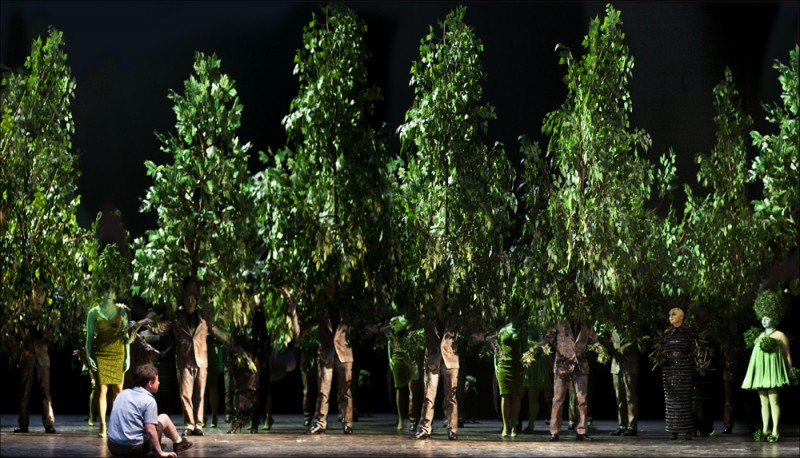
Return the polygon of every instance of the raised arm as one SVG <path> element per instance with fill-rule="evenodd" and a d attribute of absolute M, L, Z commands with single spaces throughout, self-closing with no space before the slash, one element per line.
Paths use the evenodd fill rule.
<path fill-rule="evenodd" d="M 119 312 L 122 318 L 122 323 L 125 323 L 122 334 L 120 337 L 123 342 L 124 346 L 124 353 L 125 355 L 123 365 L 123 372 L 127 372 L 130 367 L 130 342 L 131 340 L 126 330 L 128 323 L 128 314 L 126 308 L 119 306 Z"/>
<path fill-rule="evenodd" d="M 85 352 L 87 368 L 92 371 L 96 371 L 97 367 L 95 362 L 91 356 L 92 352 L 92 346 L 95 327 L 97 308 L 93 307 L 87 314 L 85 343 Z"/>

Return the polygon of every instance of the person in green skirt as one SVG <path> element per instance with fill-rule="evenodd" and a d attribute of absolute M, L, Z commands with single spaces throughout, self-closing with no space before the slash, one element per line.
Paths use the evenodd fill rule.
<path fill-rule="evenodd" d="M 495 336 L 486 338 L 495 346 L 495 369 L 501 400 L 501 410 L 503 421 L 502 437 L 517 437 L 517 427 L 520 408 L 522 389 L 522 384 L 524 376 L 522 362 L 522 338 L 518 328 L 510 321 Z"/>
<path fill-rule="evenodd" d="M 421 345 L 421 341 L 415 346 L 414 335 L 405 316 L 401 315 L 390 318 L 388 326 L 381 328 L 389 341 L 388 350 L 388 356 L 395 393 L 395 397 L 398 417 L 397 422 L 397 430 L 402 430 L 405 416 L 409 418 L 409 432 L 415 432 L 418 422 L 418 416 L 421 406 L 419 393 L 415 393 L 415 382 L 418 383 L 420 379 L 420 372 L 416 362 L 415 355 Z M 408 402 L 403 402 L 405 397 Z"/>
<path fill-rule="evenodd" d="M 755 432 L 754 439 L 758 441 L 777 442 L 779 438 L 779 420 L 780 416 L 779 393 L 779 388 L 790 384 L 790 371 L 792 364 L 788 340 L 785 334 L 775 328 L 785 314 L 787 308 L 786 303 L 778 292 L 771 290 L 764 290 L 757 297 L 754 304 L 754 309 L 765 330 L 755 340 L 746 374 L 742 385 L 742 389 L 758 390 L 761 406 L 762 428 Z M 770 416 L 772 421 L 772 431 L 769 430 Z"/>

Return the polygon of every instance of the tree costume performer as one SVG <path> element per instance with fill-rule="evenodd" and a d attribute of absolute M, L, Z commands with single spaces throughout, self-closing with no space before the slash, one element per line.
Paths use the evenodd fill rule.
<path fill-rule="evenodd" d="M 318 367 L 318 389 L 316 409 L 312 422 L 312 426 L 304 431 L 305 434 L 320 434 L 325 433 L 327 425 L 327 417 L 329 409 L 329 400 L 334 370 L 337 376 L 339 408 L 343 413 L 343 434 L 352 434 L 353 410 L 353 350 L 347 335 L 350 327 L 342 315 L 333 329 L 330 311 L 320 318 L 318 330 L 319 342 L 317 359 Z"/>
<path fill-rule="evenodd" d="M 448 429 L 448 439 L 457 441 L 458 415 L 457 390 L 459 369 L 460 365 L 455 343 L 456 331 L 455 317 L 450 317 L 445 320 L 442 332 L 436 322 L 436 318 L 430 319 L 424 328 L 426 344 L 424 365 L 425 369 L 424 390 L 424 395 L 419 426 L 415 438 L 420 440 L 429 439 L 431 434 L 435 399 L 441 373 L 444 389 L 444 411 Z"/>
<path fill-rule="evenodd" d="M 522 362 L 522 338 L 518 330 L 513 323 L 508 323 L 494 336 L 486 338 L 492 344 L 495 349 L 494 361 L 495 373 L 501 398 L 501 411 L 503 422 L 502 437 L 516 437 L 518 433 L 517 428 L 520 406 L 523 380 L 524 376 Z"/>
<path fill-rule="evenodd" d="M 644 354 L 646 350 L 645 344 L 643 339 L 619 332 L 616 328 L 612 328 L 610 344 L 606 347 L 611 357 L 611 372 L 616 399 L 616 406 L 618 422 L 618 429 L 609 434 L 615 436 L 636 436 L 638 429 L 638 409 L 639 405 L 637 390 L 639 366 L 639 354 Z"/>
<path fill-rule="evenodd" d="M 54 417 L 50 387 L 50 361 L 45 332 L 32 325 L 28 330 L 23 349 L 21 353 L 19 362 L 20 374 L 20 390 L 22 394 L 20 398 L 18 422 L 19 426 L 14 429 L 14 433 L 29 433 L 29 404 L 32 385 L 35 373 L 40 388 L 41 400 L 41 413 L 42 421 L 46 433 L 55 434 Z M 39 283 L 35 283 L 32 287 L 31 299 L 33 303 L 33 311 L 32 315 L 34 319 L 38 318 L 41 308 L 46 301 L 47 295 L 42 291 Z"/>
<path fill-rule="evenodd" d="M 419 396 L 415 396 L 415 383 L 420 380 L 419 368 L 416 363 L 415 354 L 417 350 L 414 339 L 415 334 L 409 330 L 409 321 L 402 315 L 392 317 L 389 321 L 389 325 L 381 329 L 387 337 L 388 341 L 387 350 L 394 388 L 397 411 L 397 430 L 402 430 L 404 426 L 404 418 L 409 418 L 409 431 L 414 432 L 418 424 L 420 408 Z M 403 402 L 404 397 L 407 398 L 407 402 Z"/>
<path fill-rule="evenodd" d="M 257 433 L 261 413 L 259 407 L 261 382 L 261 375 L 269 377 L 269 374 L 262 374 L 263 365 L 262 361 L 265 357 L 264 351 L 267 347 L 268 335 L 266 328 L 266 318 L 259 302 L 257 301 L 247 326 L 240 327 L 232 326 L 233 342 L 237 350 L 230 355 L 231 361 L 231 368 L 234 386 L 235 414 L 228 434 L 234 434 L 249 421 L 251 434 Z"/>
<path fill-rule="evenodd" d="M 759 294 L 754 303 L 754 309 L 764 329 L 755 340 L 749 363 L 742 386 L 743 389 L 758 390 L 761 406 L 762 428 L 755 432 L 754 437 L 756 441 L 778 442 L 779 437 L 779 421 L 780 417 L 779 388 L 796 382 L 796 369 L 792 370 L 792 364 L 788 340 L 785 334 L 775 328 L 786 312 L 786 304 L 779 293 L 771 290 L 765 290 Z M 772 431 L 769 430 L 770 416 L 772 420 Z M 790 377 L 791 372 L 795 373 L 794 377 Z"/>
<path fill-rule="evenodd" d="M 523 387 L 527 393 L 528 401 L 528 418 L 527 425 L 522 431 L 523 434 L 532 434 L 535 428 L 535 421 L 540 409 L 540 395 L 544 392 L 544 401 L 546 406 L 552 406 L 554 381 L 553 383 L 553 371 L 554 363 L 553 356 L 547 352 L 539 355 L 534 359 L 530 363 L 524 370 Z M 534 326 L 528 326 L 528 331 L 527 338 L 529 347 L 534 347 L 539 340 L 543 338 L 545 334 L 544 330 Z"/>
<path fill-rule="evenodd" d="M 90 370 L 96 371 L 98 387 L 98 401 L 100 424 L 99 437 L 106 437 L 107 431 L 106 414 L 109 406 L 108 397 L 110 390 L 110 402 L 111 406 L 123 387 L 125 374 L 130 366 L 129 336 L 126 331 L 128 324 L 128 314 L 125 305 L 115 302 L 116 296 L 114 290 L 109 290 L 104 293 L 102 304 L 92 308 L 87 315 L 85 344 L 87 361 Z"/>
<path fill-rule="evenodd" d="M 671 433 L 671 439 L 677 439 L 680 434 L 684 434 L 685 440 L 691 440 L 695 427 L 692 400 L 693 381 L 695 369 L 703 373 L 710 360 L 708 346 L 703 337 L 692 329 L 684 324 L 684 312 L 679 306 L 669 310 L 669 320 L 671 327 L 662 332 L 661 337 L 654 340 L 654 350 L 651 356 L 657 364 L 662 366 L 662 371 L 665 401 L 666 430 Z"/>
<path fill-rule="evenodd" d="M 223 330 L 218 327 L 209 313 L 198 308 L 200 293 L 199 281 L 195 276 L 189 276 L 183 280 L 178 300 L 180 307 L 173 318 L 152 327 L 150 332 L 161 333 L 174 329 L 176 367 L 181 401 L 185 422 L 184 436 L 193 435 L 203 436 L 202 423 L 204 416 L 204 402 L 208 370 L 208 334 L 210 333 L 221 343 L 228 346 L 228 339 Z"/>
<path fill-rule="evenodd" d="M 550 441 L 558 441 L 563 411 L 563 404 L 568 392 L 568 385 L 572 384 L 575 390 L 578 406 L 579 417 L 576 427 L 576 440 L 591 440 L 587 433 L 587 406 L 586 397 L 588 389 L 588 381 L 589 365 L 587 355 L 589 343 L 599 348 L 600 344 L 593 328 L 583 320 L 577 320 L 572 323 L 567 319 L 556 324 L 545 336 L 540 342 L 540 347 L 554 345 L 556 349 L 556 354 L 554 360 L 554 395 L 550 423 Z"/>

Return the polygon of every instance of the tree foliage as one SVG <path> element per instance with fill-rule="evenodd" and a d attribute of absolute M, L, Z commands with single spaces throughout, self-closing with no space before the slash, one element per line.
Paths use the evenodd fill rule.
<path fill-rule="evenodd" d="M 768 246 L 776 260 L 785 255 L 789 248 L 799 246 L 800 190 L 800 132 L 798 117 L 798 107 L 800 103 L 800 87 L 798 83 L 798 45 L 790 52 L 788 65 L 776 60 L 773 66 L 777 71 L 782 90 L 781 97 L 782 104 L 763 104 L 767 120 L 774 125 L 776 132 L 763 134 L 757 131 L 750 132 L 753 144 L 758 150 L 759 154 L 751 165 L 749 181 L 760 181 L 763 186 L 764 197 L 753 202 L 757 218 L 765 224 L 770 235 Z"/>
<path fill-rule="evenodd" d="M 642 258 L 640 243 L 647 228 L 644 216 L 653 178 L 652 169 L 640 154 L 651 145 L 649 135 L 643 131 L 631 128 L 629 119 L 633 106 L 628 86 L 632 77 L 634 62 L 625 43 L 620 13 L 608 4 L 605 19 L 593 18 L 583 43 L 586 53 L 577 60 L 566 47 L 558 44 L 559 62 L 568 68 L 564 80 L 567 87 L 567 98 L 560 108 L 547 114 L 542 131 L 549 136 L 548 152 L 553 162 L 553 188 L 548 203 L 548 217 L 554 230 L 547 246 L 547 260 L 544 266 L 553 277 L 545 316 L 552 320 L 568 315 L 590 317 L 592 310 L 610 320 L 625 320 L 633 316 L 620 310 L 599 310 L 614 301 L 623 300 L 628 292 L 638 287 L 637 267 Z"/>
<path fill-rule="evenodd" d="M 765 252 L 765 234 L 755 218 L 748 199 L 746 186 L 747 160 L 746 138 L 752 125 L 752 118 L 743 112 L 738 91 L 734 85 L 731 71 L 726 68 L 723 80 L 713 89 L 716 131 L 716 142 L 709 154 L 697 154 L 695 161 L 699 166 L 697 182 L 709 191 L 705 197 L 696 196 L 686 184 L 687 199 L 684 216 L 686 235 L 684 239 L 684 247 L 675 259 L 673 268 L 686 276 L 687 293 L 693 307 L 702 306 L 707 308 L 714 320 L 715 331 L 721 336 L 739 335 L 743 317 L 749 317 L 749 307 L 759 287 Z"/>
<path fill-rule="evenodd" d="M 154 180 L 142 202 L 141 212 L 157 212 L 158 228 L 146 231 L 145 236 L 135 239 L 133 293 L 154 303 L 174 305 L 173 298 L 185 276 L 194 275 L 201 279 L 203 298 L 215 305 L 217 317 L 222 323 L 243 322 L 248 315 L 245 304 L 240 304 L 246 282 L 242 272 L 254 266 L 256 256 L 254 248 L 256 224 L 250 194 L 251 178 L 247 169 L 249 143 L 241 144 L 236 134 L 240 126 L 243 107 L 239 100 L 233 79 L 221 72 L 221 59 L 196 52 L 193 73 L 185 82 L 183 95 L 170 90 L 168 97 L 174 103 L 173 110 L 177 118 L 174 133 L 156 134 L 162 145 L 161 150 L 171 157 L 171 163 L 158 165 L 146 160 L 147 175 Z"/>
<path fill-rule="evenodd" d="M 488 122 L 496 117 L 494 107 L 483 100 L 483 83 L 486 76 L 479 58 L 484 46 L 464 20 L 466 9 L 462 6 L 450 12 L 439 25 L 439 34 L 435 33 L 432 25 L 420 44 L 420 57 L 411 66 L 411 83 L 415 95 L 412 107 L 406 113 L 405 122 L 398 130 L 408 160 L 399 170 L 399 188 L 402 217 L 409 242 L 403 259 L 404 281 L 415 286 L 415 304 L 401 304 L 409 318 L 431 319 L 435 310 L 432 305 L 444 305 L 446 313 L 460 315 L 465 325 L 485 326 L 487 317 L 496 317 L 508 287 L 509 264 L 505 244 L 509 237 L 510 214 L 516 204 L 513 192 L 514 174 L 501 146 L 487 147 L 483 138 L 488 131 Z"/>
<path fill-rule="evenodd" d="M 73 119 L 71 110 L 76 84 L 69 67 L 62 32 L 50 27 L 46 40 L 35 39 L 23 68 L 16 70 L 4 70 L 2 80 L 2 137 L 0 141 L 0 186 L 3 190 L 0 205 L 0 303 L 2 331 L 0 346 L 10 361 L 16 361 L 30 330 L 34 327 L 44 334 L 48 343 L 60 345 L 79 338 L 74 332 L 74 324 L 79 320 L 86 290 L 83 286 L 87 233 L 78 226 L 76 214 L 80 199 L 77 189 L 78 178 L 77 157 L 72 151 Z M 32 291 L 36 286 L 48 297 L 39 314 L 33 310 Z"/>
<path fill-rule="evenodd" d="M 541 305 L 548 302 L 554 280 L 551 270 L 545 268 L 548 261 L 547 245 L 552 237 L 554 228 L 550 225 L 551 220 L 548 216 L 548 207 L 550 196 L 553 191 L 551 162 L 543 154 L 538 145 L 525 136 L 521 136 L 521 151 L 522 158 L 518 189 L 520 196 L 520 204 L 518 209 L 521 231 L 511 252 L 513 283 L 510 303 L 515 305 L 509 312 L 526 316 L 535 327 L 547 320 L 545 312 L 548 308 Z"/>
<path fill-rule="evenodd" d="M 273 164 L 265 164 L 265 170 L 256 177 L 256 198 L 262 229 L 261 240 L 267 246 L 265 267 L 269 270 L 268 290 L 299 303 L 302 317 L 316 317 L 329 307 L 352 311 L 351 317 L 373 317 L 375 306 L 387 304 L 385 271 L 389 262 L 384 250 L 390 220 L 387 199 L 389 164 L 380 134 L 369 124 L 376 102 L 381 99 L 380 90 L 369 83 L 367 69 L 370 56 L 365 41 L 366 25 L 351 9 L 337 5 L 323 7 L 320 19 L 314 12 L 303 32 L 303 47 L 296 51 L 294 72 L 299 82 L 299 90 L 283 123 L 293 148 L 283 148 L 272 156 Z M 273 318 L 280 322 L 280 313 Z"/>

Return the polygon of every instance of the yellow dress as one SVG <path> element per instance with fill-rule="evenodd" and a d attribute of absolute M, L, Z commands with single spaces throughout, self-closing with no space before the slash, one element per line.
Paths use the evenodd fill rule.
<path fill-rule="evenodd" d="M 92 343 L 92 357 L 95 361 L 98 369 L 98 383 L 103 384 L 112 385 L 123 384 L 124 380 L 124 370 L 125 349 L 122 334 L 124 324 L 122 320 L 122 314 L 118 312 L 114 318 L 107 320 L 97 315 L 95 321 L 95 334 Z"/>

